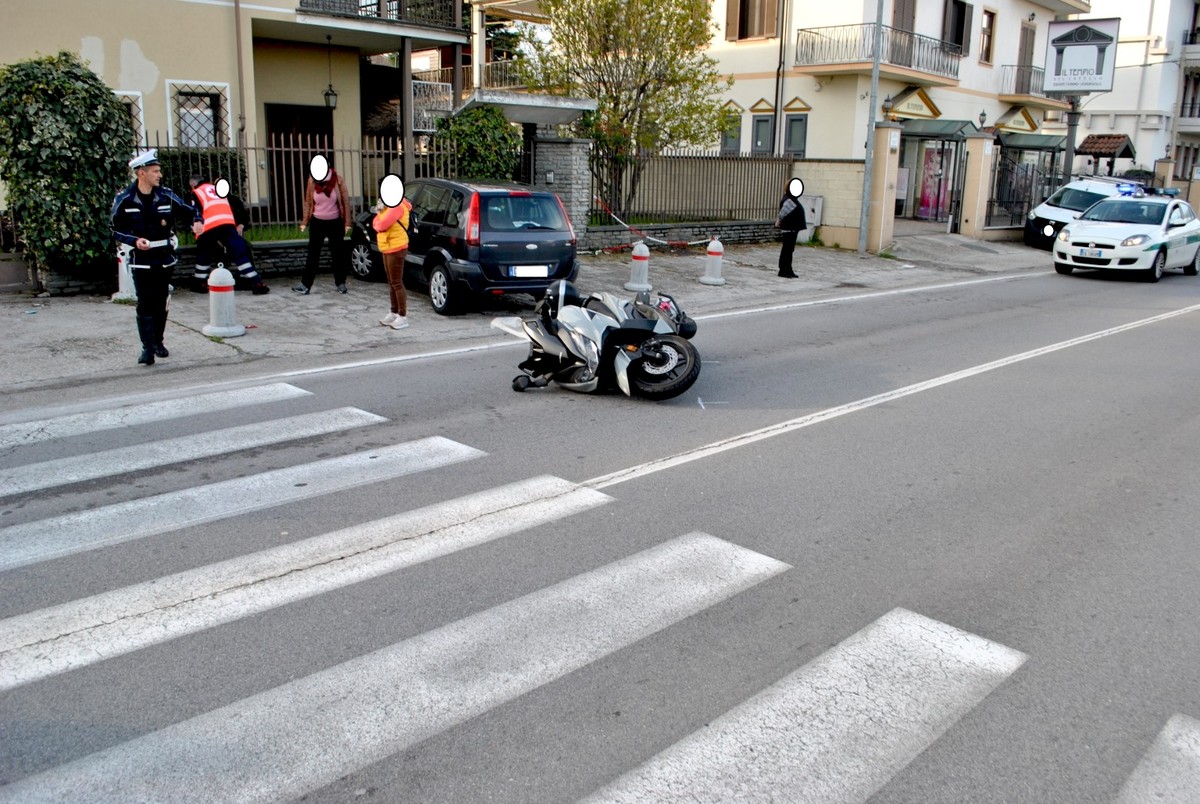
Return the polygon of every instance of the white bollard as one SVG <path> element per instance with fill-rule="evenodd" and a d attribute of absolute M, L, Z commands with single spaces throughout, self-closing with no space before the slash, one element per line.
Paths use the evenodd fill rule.
<path fill-rule="evenodd" d="M 625 289 L 633 291 L 648 291 L 653 289 L 648 280 L 649 249 L 642 240 L 633 245 L 630 281 L 624 284 Z"/>
<path fill-rule="evenodd" d="M 714 236 L 707 247 L 705 273 L 699 280 L 702 284 L 718 286 L 725 284 L 725 280 L 722 276 L 722 268 L 724 248 L 722 243 Z"/>
<path fill-rule="evenodd" d="M 245 334 L 245 326 L 236 323 L 235 298 L 235 281 L 231 273 L 223 267 L 218 267 L 211 270 L 208 281 L 210 308 L 210 323 L 201 329 L 206 336 L 225 337 L 237 337 Z"/>
<path fill-rule="evenodd" d="M 117 247 L 118 277 L 118 291 L 111 296 L 112 301 L 137 300 L 136 289 L 133 281 L 131 264 L 129 258 L 132 252 L 132 247 L 122 244 Z"/>

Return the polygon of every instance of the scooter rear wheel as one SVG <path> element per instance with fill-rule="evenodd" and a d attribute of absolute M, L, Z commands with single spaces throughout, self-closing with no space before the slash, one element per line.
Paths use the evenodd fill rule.
<path fill-rule="evenodd" d="M 512 389 L 517 392 L 523 392 L 529 388 L 531 384 L 531 379 L 526 375 L 519 375 L 512 380 Z"/>

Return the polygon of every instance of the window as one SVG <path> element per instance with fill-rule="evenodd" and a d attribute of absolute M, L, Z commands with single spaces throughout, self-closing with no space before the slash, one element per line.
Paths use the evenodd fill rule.
<path fill-rule="evenodd" d="M 996 12 L 986 9 L 982 11 L 981 20 L 980 45 L 979 59 L 981 63 L 988 64 L 993 64 L 993 53 L 995 24 Z"/>
<path fill-rule="evenodd" d="M 142 92 L 116 91 L 115 95 L 124 104 L 129 115 L 129 120 L 136 142 L 140 145 L 146 145 L 146 140 L 143 105 L 142 100 Z"/>
<path fill-rule="evenodd" d="M 741 150 L 741 132 L 742 124 L 741 117 L 739 114 L 732 123 L 729 128 L 722 133 L 720 149 L 721 155 L 738 155 Z"/>
<path fill-rule="evenodd" d="M 973 7 L 962 0 L 945 0 L 942 38 L 944 47 L 957 46 L 957 51 L 964 55 L 969 55 L 969 45 L 971 40 Z"/>
<path fill-rule="evenodd" d="M 805 157 L 807 125 L 808 114 L 788 114 L 785 119 L 785 152 L 801 159 Z"/>
<path fill-rule="evenodd" d="M 777 0 L 727 0 L 726 39 L 733 41 L 760 38 L 771 38 L 777 35 Z"/>
<path fill-rule="evenodd" d="M 228 84 L 203 84 L 167 81 L 168 89 L 171 93 L 172 118 L 171 123 L 172 144 L 185 147 L 205 148 L 228 147 L 230 140 L 230 131 L 228 111 Z"/>
<path fill-rule="evenodd" d="M 773 136 L 774 132 L 774 115 L 755 115 L 752 119 L 752 153 L 757 155 L 772 154 L 774 150 Z"/>

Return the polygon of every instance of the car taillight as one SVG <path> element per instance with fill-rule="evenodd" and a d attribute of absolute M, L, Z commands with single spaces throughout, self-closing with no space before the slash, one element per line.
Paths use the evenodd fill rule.
<path fill-rule="evenodd" d="M 573 246 L 577 245 L 577 240 L 572 225 L 560 198 L 555 194 L 555 199 L 559 207 L 564 219 L 567 223 L 568 229 L 570 233 L 570 244 Z"/>
<path fill-rule="evenodd" d="M 466 241 L 469 246 L 480 246 L 480 226 L 479 203 L 479 195 L 476 193 L 472 195 L 468 211 L 466 223 Z"/>

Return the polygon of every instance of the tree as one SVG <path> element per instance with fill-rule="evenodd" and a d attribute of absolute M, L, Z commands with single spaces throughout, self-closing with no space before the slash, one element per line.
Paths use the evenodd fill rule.
<path fill-rule="evenodd" d="M 628 209 L 636 192 L 646 159 L 666 146 L 682 147 L 712 144 L 728 125 L 728 114 L 719 108 L 718 95 L 732 80 L 717 73 L 717 61 L 703 52 L 714 31 L 708 0 L 542 0 L 540 8 L 550 20 L 548 40 L 526 30 L 526 47 L 530 54 L 526 76 L 529 87 L 553 94 L 581 96 L 597 100 L 597 112 L 585 115 L 577 126 L 578 133 L 593 140 L 592 172 L 606 203 L 618 214 Z"/>
<path fill-rule="evenodd" d="M 128 164 L 135 142 L 128 110 L 100 78 L 69 52 L 61 52 L 56 56 L 16 62 L 0 70 L 0 180 L 6 185 L 9 202 L 19 221 L 27 254 L 34 264 L 60 274 L 93 267 L 100 261 L 111 262 L 115 259 L 111 238 L 111 204 L 116 193 L 129 178 Z"/>
<path fill-rule="evenodd" d="M 510 181 L 519 162 L 522 146 L 521 136 L 497 106 L 477 106 L 448 118 L 438 119 L 435 139 L 441 143 L 449 142 L 457 167 L 458 177 Z"/>

